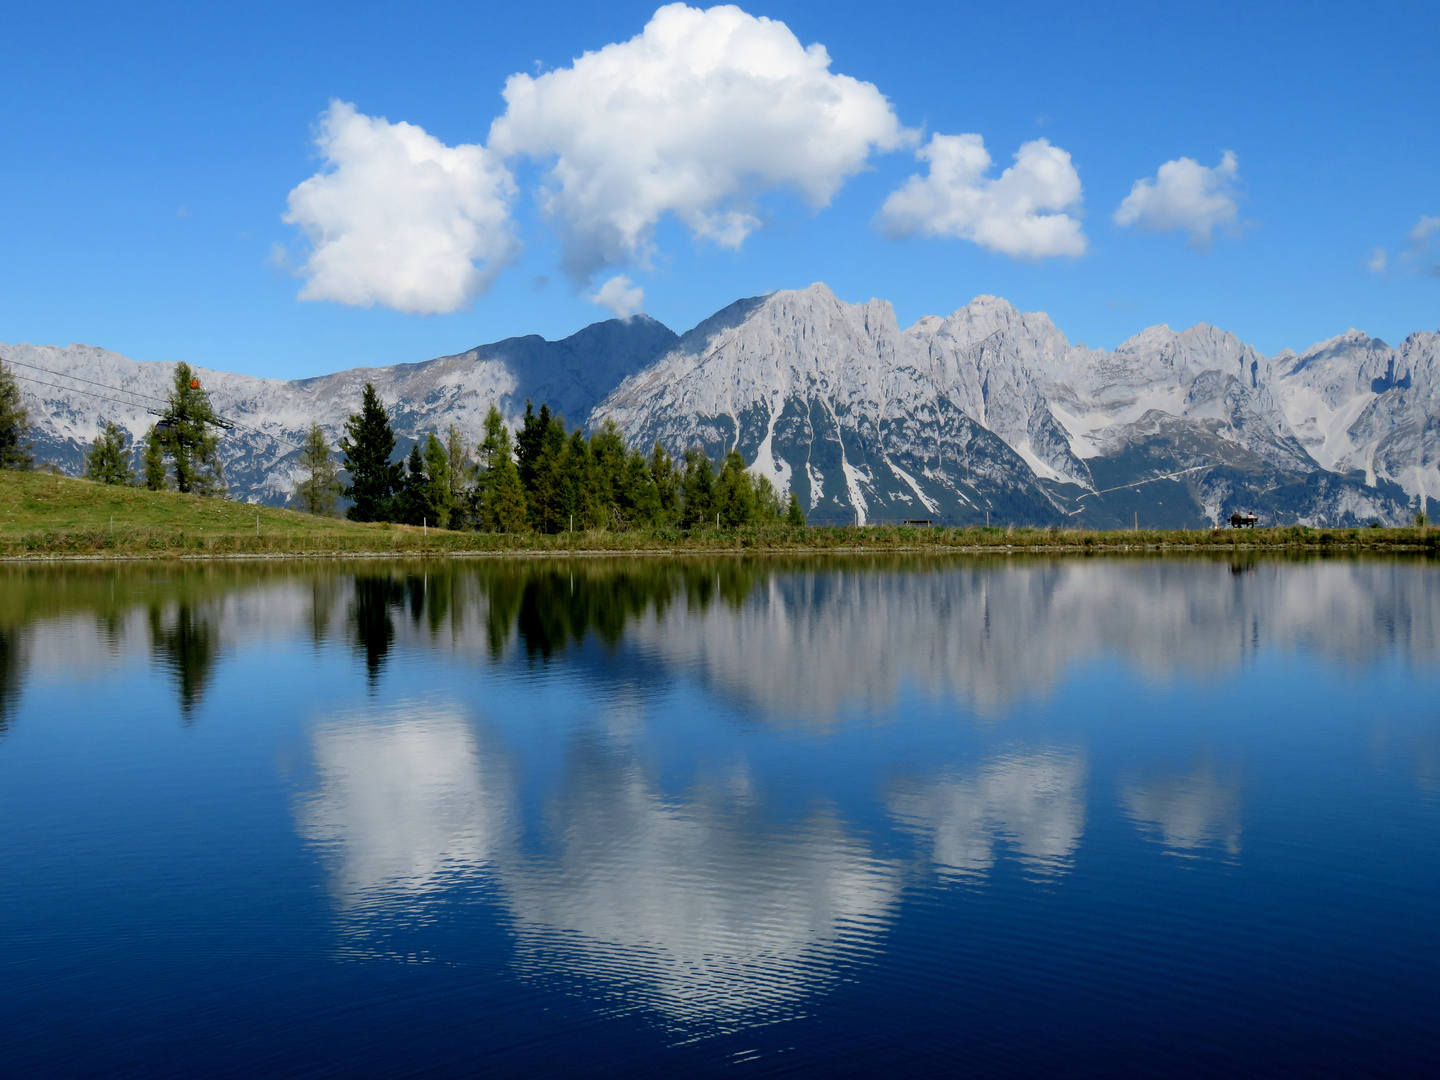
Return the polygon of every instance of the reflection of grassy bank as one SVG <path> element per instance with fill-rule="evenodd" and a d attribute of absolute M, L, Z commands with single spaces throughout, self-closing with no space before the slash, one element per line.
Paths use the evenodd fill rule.
<path fill-rule="evenodd" d="M 365 524 L 195 496 L 105 486 L 41 473 L 0 472 L 0 558 L 221 558 L 229 556 L 444 555 L 685 552 L 978 551 L 1132 552 L 1139 550 L 1316 550 L 1435 551 L 1440 548 L 1440 532 L 1416 529 L 1314 529 L 1081 531 L 1016 528 L 937 528 L 884 525 L 861 527 L 761 527 L 738 529 L 657 529 L 629 532 L 591 531 L 554 535 L 461 533 L 386 524 Z"/>

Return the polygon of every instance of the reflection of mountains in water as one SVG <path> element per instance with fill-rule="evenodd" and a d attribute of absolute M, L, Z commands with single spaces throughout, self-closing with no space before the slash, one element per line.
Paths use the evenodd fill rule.
<path fill-rule="evenodd" d="M 611 679 L 650 669 L 689 671 L 775 720 L 826 719 L 849 705 L 885 706 L 908 684 L 985 709 L 1047 690 L 1086 659 L 1112 657 L 1158 678 L 1227 672 L 1261 649 L 1310 651 L 1347 665 L 1362 665 L 1393 653 L 1412 666 L 1440 663 L 1440 579 L 1421 561 L 1258 561 L 1247 564 L 1198 559 L 831 559 L 548 560 L 373 566 L 361 571 L 317 566 L 230 573 L 177 569 L 164 587 L 126 581 L 123 573 L 8 574 L 0 614 L 0 722 L 14 714 L 27 665 L 50 663 L 41 644 L 61 621 L 69 650 L 115 650 L 140 633 L 157 663 L 174 674 L 184 714 L 193 712 L 218 663 L 236 639 L 307 634 L 318 644 L 348 642 L 376 686 L 393 650 L 418 648 L 539 664 L 588 640 L 626 653 L 624 665 L 599 663 Z M 137 631 L 136 608 L 152 613 Z"/>

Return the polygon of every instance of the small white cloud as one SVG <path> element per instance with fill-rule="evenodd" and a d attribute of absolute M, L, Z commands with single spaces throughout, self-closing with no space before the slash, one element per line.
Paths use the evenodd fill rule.
<path fill-rule="evenodd" d="M 915 156 L 930 163 L 927 176 L 913 175 L 886 199 L 877 217 L 878 226 L 891 238 L 915 235 L 961 238 L 1013 257 L 1035 259 L 1056 256 L 1080 256 L 1088 245 L 1079 221 L 1062 211 L 1079 204 L 1083 190 L 1069 154 L 1042 138 L 1021 145 L 1013 165 L 996 178 L 986 177 L 993 162 L 979 134 L 935 135 Z"/>
<path fill-rule="evenodd" d="M 1407 237 L 1411 242 L 1413 250 L 1422 252 L 1430 246 L 1432 240 L 1440 230 L 1440 216 L 1422 215 L 1416 225 L 1407 233 Z"/>
<path fill-rule="evenodd" d="M 492 124 L 488 146 L 499 154 L 554 161 L 540 203 L 562 232 L 565 269 L 583 283 L 604 267 L 648 258 L 657 221 L 671 213 L 695 236 L 735 249 L 761 224 L 751 200 L 768 190 L 792 189 L 813 207 L 825 207 L 846 179 L 864 169 L 872 151 L 911 145 L 917 136 L 901 126 L 888 101 L 874 85 L 829 71 L 831 60 L 821 44 L 804 47 L 784 23 L 725 6 L 699 10 L 678 2 L 659 8 L 639 36 L 583 55 L 570 66 L 537 75 L 514 74 L 503 89 L 508 110 Z"/>
<path fill-rule="evenodd" d="M 1381 274 L 1386 270 L 1388 265 L 1388 255 L 1385 249 L 1377 247 L 1372 250 L 1369 257 L 1366 262 L 1366 266 L 1372 273 Z"/>
<path fill-rule="evenodd" d="M 284 220 L 303 229 L 313 250 L 299 273 L 306 281 L 299 298 L 368 306 L 378 303 L 406 313 L 429 314 L 457 311 L 485 291 L 517 250 L 509 215 L 514 182 L 502 162 L 481 145 L 448 146 L 416 126 L 359 114 L 353 106 L 336 100 L 322 116 L 316 142 L 328 167 L 291 191 Z"/>
<path fill-rule="evenodd" d="M 290 267 L 290 257 L 287 248 L 278 241 L 272 241 L 269 252 L 264 261 L 277 271 L 288 271 Z"/>
<path fill-rule="evenodd" d="M 1232 151 L 1225 151 L 1219 164 L 1211 169 L 1186 156 L 1159 166 L 1156 177 L 1137 180 L 1114 214 L 1114 221 L 1121 226 L 1135 226 L 1148 231 L 1184 231 L 1190 234 L 1189 245 L 1204 252 L 1210 248 L 1215 229 L 1238 232 L 1238 159 Z"/>
<path fill-rule="evenodd" d="M 638 311 L 643 310 L 644 300 L 644 287 L 636 286 L 628 276 L 618 275 L 609 279 L 592 295 L 587 297 L 591 302 L 609 309 L 617 318 L 627 318 Z"/>

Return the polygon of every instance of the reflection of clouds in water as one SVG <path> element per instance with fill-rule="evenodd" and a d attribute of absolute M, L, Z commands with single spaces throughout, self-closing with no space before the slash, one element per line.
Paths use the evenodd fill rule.
<path fill-rule="evenodd" d="M 898 868 L 879 861 L 828 812 L 821 811 L 782 831 L 763 819 L 744 775 L 691 792 L 684 800 L 666 800 L 634 765 L 590 748 L 576 754 L 568 785 L 553 809 L 558 844 L 549 859 L 500 871 L 521 938 L 521 965 L 529 973 L 544 977 L 557 964 L 570 973 L 607 981 L 676 1022 L 713 1030 L 745 1027 L 790 1015 L 805 999 L 834 980 L 838 963 L 862 951 L 891 911 L 898 894 Z"/>
<path fill-rule="evenodd" d="M 319 787 L 300 810 L 299 831 L 305 839 L 329 849 L 333 858 L 333 889 L 342 906 L 351 907 L 426 894 L 443 888 L 491 863 L 514 829 L 513 786 L 505 757 L 483 754 L 472 726 L 454 709 L 413 704 L 387 715 L 354 717 L 325 725 L 313 737 Z"/>
<path fill-rule="evenodd" d="M 1068 871 L 1085 826 L 1084 784 L 1086 773 L 1085 761 L 1079 753 L 1055 750 L 1001 757 L 982 765 L 970 776 L 898 784 L 888 800 L 889 809 L 901 824 L 922 834 L 931 840 L 931 858 L 940 876 L 978 876 L 993 866 L 998 844 L 1009 844 L 1033 874 L 1054 875 Z"/>
<path fill-rule="evenodd" d="M 1220 847 L 1233 856 L 1240 851 L 1240 797 L 1238 781 L 1217 776 L 1212 766 L 1204 765 L 1187 775 L 1158 775 L 1129 781 L 1121 786 L 1120 799 L 1127 815 L 1145 832 L 1155 837 L 1175 854 L 1194 854 L 1204 848 Z"/>
<path fill-rule="evenodd" d="M 530 979 L 598 982 L 612 999 L 656 1012 L 693 1033 L 734 1030 L 794 1015 L 807 998 L 834 982 L 840 965 L 859 956 L 891 912 L 899 893 L 899 867 L 880 861 L 826 809 L 787 825 L 768 818 L 742 769 L 676 798 L 667 798 L 614 738 L 582 739 L 569 756 L 562 788 L 536 821 L 541 854 L 529 855 L 519 845 L 517 795 L 508 754 L 477 739 L 471 726 L 453 711 L 437 710 L 327 724 L 314 736 L 319 787 L 300 810 L 299 832 L 330 850 L 334 890 L 355 945 L 386 953 L 398 945 L 391 930 L 446 888 L 484 873 L 511 917 L 518 935 L 517 964 Z"/>

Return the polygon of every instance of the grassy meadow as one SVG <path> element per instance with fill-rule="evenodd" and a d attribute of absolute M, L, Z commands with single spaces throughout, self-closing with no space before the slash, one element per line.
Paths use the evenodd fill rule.
<path fill-rule="evenodd" d="M 456 532 L 384 523 L 359 523 L 215 498 L 106 485 L 42 472 L 0 471 L 0 558 L 41 558 L 424 555 L 593 552 L 661 552 L 991 550 L 1077 551 L 1198 550 L 1357 550 L 1434 551 L 1440 548 L 1440 532 L 1421 528 L 1383 529 L 1314 529 L 1299 527 L 1247 530 L 1141 531 L 1094 531 L 991 527 L 939 528 L 886 525 L 826 527 L 771 526 L 733 529 L 651 529 L 623 532 L 596 530 L 553 535 Z"/>

